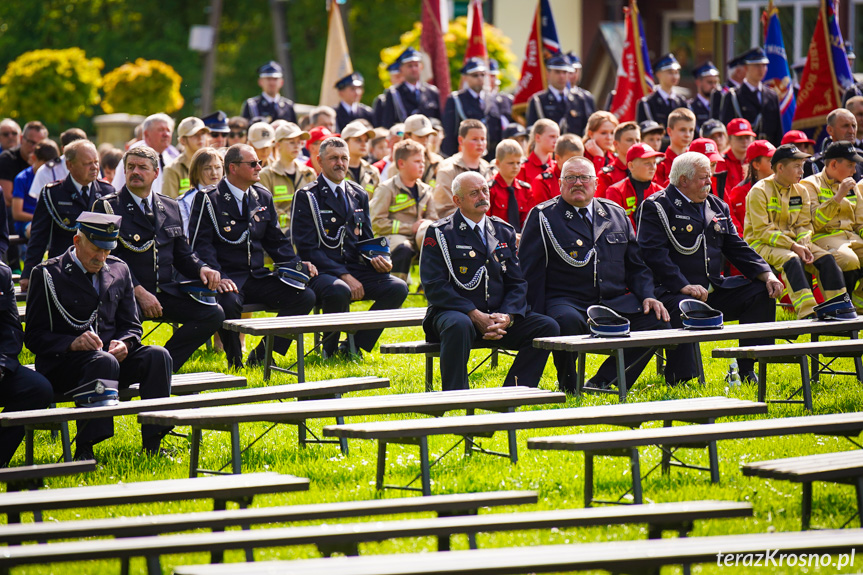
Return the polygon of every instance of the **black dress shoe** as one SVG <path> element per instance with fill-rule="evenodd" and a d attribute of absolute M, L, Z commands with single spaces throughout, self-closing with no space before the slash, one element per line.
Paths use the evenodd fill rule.
<path fill-rule="evenodd" d="M 73 460 L 78 461 L 92 460 L 97 461 L 93 450 L 93 446 L 89 444 L 78 444 L 74 455 Z"/>
<path fill-rule="evenodd" d="M 250 352 L 246 362 L 246 367 L 256 367 L 263 366 L 265 361 L 266 351 L 262 346 L 258 346 Z"/>
<path fill-rule="evenodd" d="M 593 388 L 597 389 L 610 390 L 617 387 L 616 385 L 609 382 L 603 381 L 588 380 L 585 385 L 585 387 Z"/>
<path fill-rule="evenodd" d="M 754 371 L 740 372 L 741 382 L 748 384 L 758 384 L 758 377 Z"/>

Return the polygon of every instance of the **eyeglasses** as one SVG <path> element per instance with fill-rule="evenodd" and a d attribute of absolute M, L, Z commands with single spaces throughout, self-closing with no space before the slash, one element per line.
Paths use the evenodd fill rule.
<path fill-rule="evenodd" d="M 259 160 L 255 160 L 253 161 L 241 161 L 231 162 L 234 164 L 245 164 L 249 165 L 250 168 L 261 167 L 262 167 L 262 162 Z"/>
<path fill-rule="evenodd" d="M 26 137 L 23 138 L 24 142 L 25 142 L 32 146 L 36 146 L 39 142 Z"/>
<path fill-rule="evenodd" d="M 584 183 L 586 184 L 596 177 L 595 176 L 587 175 L 567 175 L 569 176 L 562 177 L 561 180 L 569 184 L 573 184 L 577 182 Z"/>
<path fill-rule="evenodd" d="M 19 132 L 13 131 L 3 131 L 5 132 L 0 132 L 0 136 L 5 137 L 9 137 L 16 136 L 20 135 Z"/>
<path fill-rule="evenodd" d="M 235 132 L 231 131 L 233 132 L 229 132 L 228 136 L 232 138 L 238 138 L 245 137 L 246 135 L 246 131 Z"/>

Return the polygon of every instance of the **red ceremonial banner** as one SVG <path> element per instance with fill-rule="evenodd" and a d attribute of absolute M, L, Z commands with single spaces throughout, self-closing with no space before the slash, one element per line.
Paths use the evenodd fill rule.
<path fill-rule="evenodd" d="M 637 102 L 643 97 L 648 95 L 653 91 L 649 81 L 644 59 L 643 40 L 639 13 L 636 0 L 631 0 L 630 6 L 624 8 L 625 22 L 625 40 L 620 64 L 618 68 L 615 89 L 616 91 L 609 110 L 622 122 L 635 120 Z"/>

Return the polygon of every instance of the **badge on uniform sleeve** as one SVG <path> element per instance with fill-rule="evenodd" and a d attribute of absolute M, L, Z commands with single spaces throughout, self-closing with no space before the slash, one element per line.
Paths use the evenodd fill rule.
<path fill-rule="evenodd" d="M 690 224 L 689 223 L 686 227 L 686 231 L 688 232 L 692 232 L 693 228 L 694 227 Z"/>
<path fill-rule="evenodd" d="M 579 247 L 583 246 L 583 241 L 580 239 L 579 238 L 576 242 L 576 243 Z"/>
<path fill-rule="evenodd" d="M 459 271 L 462 274 L 466 274 L 468 270 L 466 266 L 460 266 Z"/>

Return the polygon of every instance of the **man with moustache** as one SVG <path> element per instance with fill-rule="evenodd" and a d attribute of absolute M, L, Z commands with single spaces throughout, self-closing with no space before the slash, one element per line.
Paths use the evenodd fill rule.
<path fill-rule="evenodd" d="M 549 351 L 532 347 L 533 338 L 559 336 L 560 328 L 550 317 L 529 311 L 526 297 L 528 288 L 516 252 L 517 239 L 515 229 L 499 217 L 486 217 L 490 204 L 489 187 L 484 177 L 476 172 L 464 172 L 455 177 L 452 183 L 452 200 L 457 208 L 454 213 L 436 222 L 427 230 L 421 254 L 420 271 L 422 283 L 429 305 L 423 326 L 427 341 L 440 343 L 440 366 L 442 389 L 469 389 L 467 366 L 473 342 L 479 339 L 496 341 L 504 348 L 519 351 L 502 385 L 537 386 L 545 368 Z M 559 375 L 564 365 L 556 353 L 555 361 Z"/>

